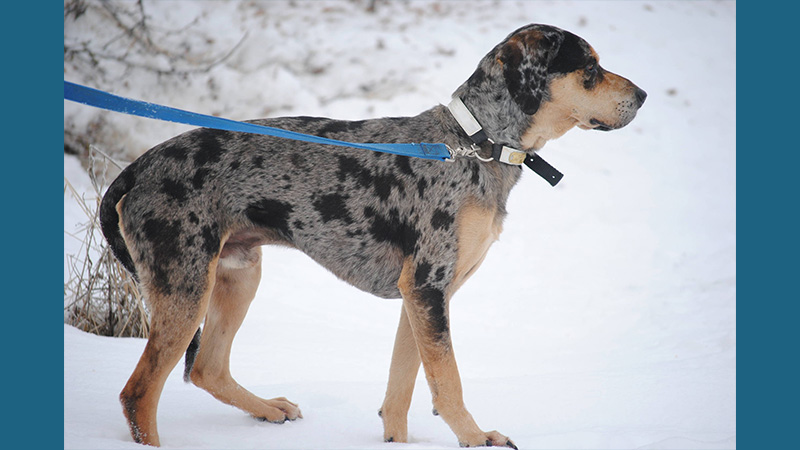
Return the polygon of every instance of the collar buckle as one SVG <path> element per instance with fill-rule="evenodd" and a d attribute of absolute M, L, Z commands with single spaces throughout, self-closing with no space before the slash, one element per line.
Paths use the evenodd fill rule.
<path fill-rule="evenodd" d="M 492 143 L 492 158 L 497 161 L 512 165 L 520 165 L 524 163 L 527 153 L 516 149 L 499 144 Z"/>

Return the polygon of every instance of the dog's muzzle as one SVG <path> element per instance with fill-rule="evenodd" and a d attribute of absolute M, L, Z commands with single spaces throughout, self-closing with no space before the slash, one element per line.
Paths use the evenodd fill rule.
<path fill-rule="evenodd" d="M 622 128 L 631 122 L 635 117 L 638 110 L 644 103 L 647 97 L 647 93 L 643 90 L 637 87 L 636 86 L 634 93 L 635 104 L 628 104 L 621 114 L 616 124 L 609 124 L 595 118 L 589 119 L 590 127 L 587 128 L 600 131 L 609 131 Z"/>

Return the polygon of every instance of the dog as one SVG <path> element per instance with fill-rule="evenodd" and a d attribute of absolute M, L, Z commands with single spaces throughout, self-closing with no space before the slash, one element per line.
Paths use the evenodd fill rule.
<path fill-rule="evenodd" d="M 385 398 L 380 410 L 386 442 L 407 442 L 407 414 L 419 366 L 423 367 L 431 391 L 434 412 L 450 426 L 461 446 L 516 446 L 498 431 L 482 432 L 465 407 L 450 334 L 449 301 L 462 284 L 475 272 L 501 231 L 509 193 L 522 174 L 520 154 L 529 156 L 573 127 L 606 131 L 622 128 L 633 119 L 647 95 L 632 82 L 601 67 L 597 53 L 585 40 L 567 31 L 548 25 L 532 24 L 514 31 L 481 60 L 476 70 L 453 94 L 454 104 L 438 105 L 416 116 L 350 121 L 311 117 L 294 117 L 256 120 L 252 123 L 345 141 L 373 143 L 436 142 L 461 151 L 448 162 L 304 143 L 267 136 L 202 128 L 191 130 L 155 146 L 125 168 L 108 188 L 100 207 L 101 228 L 115 256 L 137 279 L 146 297 L 151 315 L 150 336 L 138 364 L 119 397 L 134 441 L 159 447 L 156 412 L 166 377 L 186 353 L 186 380 L 258 419 L 276 423 L 303 418 L 298 405 L 284 398 L 263 399 L 242 388 L 229 373 L 231 343 L 256 292 L 261 276 L 261 246 L 271 244 L 296 248 L 351 285 L 382 298 L 403 298 Z M 480 130 L 467 130 L 470 122 Z"/>

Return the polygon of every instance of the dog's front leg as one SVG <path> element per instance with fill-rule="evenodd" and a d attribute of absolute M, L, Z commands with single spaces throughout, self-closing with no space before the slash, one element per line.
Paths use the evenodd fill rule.
<path fill-rule="evenodd" d="M 432 395 L 433 407 L 457 436 L 460 446 L 464 447 L 483 446 L 505 446 L 516 448 L 507 437 L 495 431 L 485 432 L 480 429 L 463 403 L 462 387 L 450 337 L 448 311 L 449 300 L 445 294 L 446 290 L 429 285 L 417 285 L 416 268 L 413 258 L 409 257 L 405 262 L 398 285 L 403 297 L 403 304 Z"/>

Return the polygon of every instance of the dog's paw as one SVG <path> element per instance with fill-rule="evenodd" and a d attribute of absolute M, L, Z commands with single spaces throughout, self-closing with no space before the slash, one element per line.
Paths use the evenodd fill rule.
<path fill-rule="evenodd" d="M 482 436 L 476 436 L 476 437 L 464 442 L 459 442 L 460 447 L 478 447 L 482 446 L 491 447 L 507 447 L 518 450 L 517 446 L 507 437 L 496 431 L 484 432 Z"/>
<path fill-rule="evenodd" d="M 252 414 L 258 420 L 277 424 L 281 424 L 288 420 L 293 421 L 303 417 L 298 405 L 289 401 L 283 397 L 268 400 L 262 399 L 263 408 L 260 408 L 259 414 Z"/>
<path fill-rule="evenodd" d="M 390 413 L 392 411 L 386 412 L 382 409 L 377 412 L 382 419 L 384 427 L 384 442 L 407 443 L 407 420 L 405 416 Z"/>

